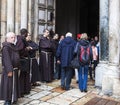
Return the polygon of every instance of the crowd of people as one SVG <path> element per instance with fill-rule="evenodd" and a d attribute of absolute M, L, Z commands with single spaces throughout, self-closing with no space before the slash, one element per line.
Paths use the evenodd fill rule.
<path fill-rule="evenodd" d="M 71 89 L 70 88 L 71 81 L 74 75 L 75 75 L 79 88 L 81 92 L 87 92 L 87 88 L 88 72 L 89 70 L 90 78 L 92 81 L 95 77 L 95 69 L 98 63 L 99 59 L 99 43 L 98 38 L 96 35 L 94 40 L 88 40 L 88 37 L 86 33 L 78 34 L 76 39 L 74 38 L 73 37 L 72 33 L 68 32 L 64 35 L 60 35 L 56 34 L 50 35 L 50 31 L 48 29 L 44 29 L 43 34 L 44 35 L 40 36 L 39 43 L 34 42 L 31 38 L 31 36 L 27 29 L 21 29 L 20 31 L 20 35 L 16 35 L 12 32 L 8 32 L 6 35 L 6 40 L 2 44 L 2 50 L 1 48 L 2 56 L 2 69 L 0 89 L 0 100 L 5 100 L 5 101 L 4 105 L 12 105 L 13 103 L 17 103 L 18 98 L 23 97 L 25 95 L 30 93 L 31 89 L 35 87 L 36 86 L 41 86 L 40 82 L 47 83 L 51 82 L 56 79 L 60 79 L 61 81 L 61 89 L 67 90 Z M 89 52 L 90 58 L 89 62 L 85 63 L 80 62 L 80 67 L 78 68 L 72 68 L 70 65 L 71 60 L 77 55 L 81 56 L 80 55 L 82 51 L 79 46 L 86 46 L 90 48 Z M 39 56 L 36 56 L 37 51 L 39 54 Z"/>

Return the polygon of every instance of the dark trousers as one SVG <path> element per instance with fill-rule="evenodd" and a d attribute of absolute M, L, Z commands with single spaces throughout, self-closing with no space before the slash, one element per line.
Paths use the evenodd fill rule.
<path fill-rule="evenodd" d="M 71 80 L 73 75 L 73 71 L 74 71 L 72 68 L 68 67 L 62 67 L 61 72 L 61 85 L 63 88 L 64 86 L 66 90 L 69 90 L 70 88 Z"/>
<path fill-rule="evenodd" d="M 20 76 L 20 82 L 21 86 L 20 84 L 21 91 L 21 95 L 28 94 L 30 92 L 31 88 L 30 77 L 29 73 L 21 71 Z"/>
<path fill-rule="evenodd" d="M 21 69 L 20 75 L 19 80 L 20 78 L 20 82 L 21 86 L 20 84 L 21 91 L 21 95 L 28 94 L 30 92 L 31 88 L 30 74 L 30 59 L 28 58 L 22 58 L 24 59 L 20 59 L 21 66 L 20 70 Z"/>
<path fill-rule="evenodd" d="M 97 59 L 96 61 L 95 59 L 93 62 L 94 67 L 93 65 L 94 73 L 94 78 L 95 76 L 95 69 L 98 63 Z"/>
<path fill-rule="evenodd" d="M 61 64 L 57 64 L 58 63 L 56 63 L 55 67 L 56 65 L 54 75 L 54 79 L 60 79 L 61 75 Z"/>
<path fill-rule="evenodd" d="M 92 74 L 92 67 L 90 65 L 89 70 L 90 79 L 93 79 Z"/>

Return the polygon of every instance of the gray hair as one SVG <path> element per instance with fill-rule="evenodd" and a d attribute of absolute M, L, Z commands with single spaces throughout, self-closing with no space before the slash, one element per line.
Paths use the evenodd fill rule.
<path fill-rule="evenodd" d="M 72 33 L 68 32 L 67 34 L 66 32 L 66 37 L 69 37 L 67 36 L 72 37 Z"/>
<path fill-rule="evenodd" d="M 6 38 L 8 38 L 14 35 L 15 37 L 15 33 L 11 32 L 9 32 L 6 34 Z"/>

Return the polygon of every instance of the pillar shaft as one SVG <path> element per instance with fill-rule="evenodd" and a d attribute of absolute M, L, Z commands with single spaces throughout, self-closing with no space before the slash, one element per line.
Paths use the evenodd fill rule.
<path fill-rule="evenodd" d="M 34 4 L 34 28 L 33 26 L 34 30 L 33 36 L 35 36 L 33 38 L 36 43 L 38 41 L 37 37 L 38 39 L 38 0 L 36 0 Z"/>
<path fill-rule="evenodd" d="M 119 30 L 120 22 L 120 11 L 119 13 L 120 7 L 120 1 L 118 0 L 109 0 L 109 62 L 108 66 L 107 71 L 104 76 L 103 78 L 102 85 L 102 90 L 104 94 L 115 95 L 116 95 L 120 96 L 120 89 L 117 87 L 120 87 L 120 72 L 119 63 L 120 55 L 119 57 L 120 51 L 119 45 L 120 37 L 119 35 L 120 31 L 119 33 L 120 28 Z"/>
<path fill-rule="evenodd" d="M 5 24 L 7 20 L 7 14 L 6 13 L 7 9 L 6 11 L 7 7 L 7 0 L 1 0 L 1 5 L 2 3 L 1 8 L 1 16 L 0 20 L 1 18 L 1 23 L 4 23 Z M 5 29 L 2 29 L 2 24 L 1 27 L 1 34 L 4 33 L 5 33 Z M 3 31 L 4 31 L 4 32 L 3 33 Z"/>
<path fill-rule="evenodd" d="M 7 0 L 0 0 L 0 4 L 3 4 L 1 5 L 0 6 L 0 36 L 1 34 L 0 41 L 0 49 L 2 47 L 2 43 L 5 41 L 6 27 L 6 23 L 7 17 L 6 13 L 7 5 Z M 1 69 L 0 67 L 0 74 L 2 71 L 2 66 L 1 57 L 0 59 L 0 65 Z"/>
<path fill-rule="evenodd" d="M 21 3 L 19 2 L 22 0 L 16 0 L 15 3 L 16 3 L 15 6 L 15 33 L 18 35 L 20 31 L 20 13 L 21 15 L 20 11 L 20 7 Z"/>
<path fill-rule="evenodd" d="M 109 11 L 109 63 L 110 63 L 118 65 L 119 63 L 119 53 L 120 55 L 119 51 L 120 49 L 119 47 L 120 43 L 119 45 L 120 41 L 119 35 L 120 31 L 120 5 L 119 0 L 110 0 Z"/>
<path fill-rule="evenodd" d="M 108 0 L 100 0 L 100 60 L 103 61 L 107 61 L 108 59 L 108 34 L 109 36 L 108 27 L 109 27 L 108 24 L 109 23 L 108 18 L 109 17 L 108 14 L 109 13 L 108 10 L 109 9 L 108 6 Z"/>
<path fill-rule="evenodd" d="M 34 22 L 34 14 L 33 16 L 34 12 L 34 5 L 35 1 L 31 0 L 29 0 L 29 5 L 28 14 L 29 12 L 28 21 L 28 30 L 31 34 L 33 36 Z"/>
<path fill-rule="evenodd" d="M 96 66 L 95 75 L 95 85 L 99 87 L 102 87 L 102 82 L 104 74 L 107 70 L 106 67 L 107 69 L 108 57 L 108 46 L 109 48 L 108 44 L 109 32 L 108 28 L 109 26 L 108 22 L 109 24 L 108 17 L 109 19 L 108 10 L 109 10 L 108 3 L 109 5 L 108 1 L 110 0 L 100 0 L 100 20 L 99 25 L 100 23 L 100 30 L 99 28 L 100 32 L 100 36 L 99 34 L 100 38 L 99 37 L 100 41 L 100 61 L 97 67 Z"/>
<path fill-rule="evenodd" d="M 29 13 L 27 13 L 28 11 L 27 12 L 28 6 L 28 0 L 21 0 L 21 28 L 27 28 L 28 21 L 27 17 L 28 18 L 27 14 Z"/>
<path fill-rule="evenodd" d="M 0 26 L 1 30 L 1 45 L 2 43 L 5 39 L 5 37 L 7 25 L 6 26 L 7 16 L 6 12 L 7 10 L 7 0 L 1 0 L 1 5 L 2 3 L 1 8 L 1 28 Z"/>
<path fill-rule="evenodd" d="M 14 32 L 14 9 L 15 11 L 14 6 L 14 0 L 7 0 L 7 32 L 12 31 Z"/>

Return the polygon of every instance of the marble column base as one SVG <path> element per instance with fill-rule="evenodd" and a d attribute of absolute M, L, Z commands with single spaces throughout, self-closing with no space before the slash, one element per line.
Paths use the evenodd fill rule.
<path fill-rule="evenodd" d="M 120 75 L 119 66 L 115 65 L 108 64 L 107 72 L 104 74 L 102 82 L 102 91 L 104 94 L 111 95 L 120 96 Z"/>
<path fill-rule="evenodd" d="M 102 86 L 102 81 L 104 74 L 107 70 L 107 66 L 108 66 L 106 61 L 100 61 L 96 68 L 95 73 L 95 87 L 97 87 L 101 88 Z"/>

